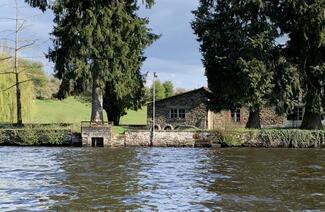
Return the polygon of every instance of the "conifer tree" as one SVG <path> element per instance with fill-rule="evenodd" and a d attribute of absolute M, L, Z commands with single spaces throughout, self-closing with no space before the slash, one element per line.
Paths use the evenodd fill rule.
<path fill-rule="evenodd" d="M 51 7 L 55 15 L 55 27 L 53 33 L 54 48 L 50 50 L 49 57 L 55 64 L 55 71 L 58 78 L 63 80 L 60 89 L 62 97 L 69 93 L 75 94 L 80 93 L 90 87 L 92 88 L 92 107 L 91 122 L 103 122 L 103 92 L 107 83 L 117 83 L 112 88 L 121 90 L 113 90 L 118 94 L 124 93 L 126 84 L 122 87 L 116 82 L 130 69 L 137 71 L 137 65 L 142 57 L 142 48 L 152 41 L 148 38 L 148 30 L 145 26 L 147 22 L 145 19 L 136 18 L 129 12 L 137 7 L 137 1 L 107 1 L 95 0 L 91 1 L 75 0 L 56 0 Z M 123 38 L 127 36 L 135 38 L 140 33 L 146 37 L 136 41 L 140 42 L 140 50 L 137 49 L 138 56 L 135 66 L 134 57 L 128 61 L 128 53 L 132 50 L 132 46 L 128 46 Z M 49 5 L 45 1 L 28 1 L 33 6 L 37 6 L 42 9 Z M 153 0 L 147 0 L 145 5 L 150 6 L 153 4 Z M 133 75 L 128 74 L 127 79 Z"/>
<path fill-rule="evenodd" d="M 302 128 L 307 129 L 318 129 L 322 128 L 321 120 L 322 108 L 325 108 L 325 97 L 324 93 L 325 85 L 324 80 L 325 82 L 325 0 L 298 0 L 279 0 L 274 2 L 274 15 L 273 19 L 281 29 L 282 33 L 288 35 L 288 41 L 284 48 L 285 56 L 290 62 L 298 67 L 303 93 L 303 101 L 306 105 L 305 109 L 305 113 L 302 124 Z"/>
<path fill-rule="evenodd" d="M 121 31 L 121 44 L 116 45 L 115 58 L 115 65 L 117 68 L 117 76 L 106 82 L 104 98 L 104 109 L 106 112 L 109 121 L 114 123 L 114 125 L 119 125 L 121 116 L 126 115 L 128 109 L 136 110 L 140 109 L 144 102 L 145 91 L 144 84 L 144 77 L 141 73 L 140 69 L 143 62 L 146 58 L 144 56 L 144 49 L 159 37 L 149 31 L 151 31 L 147 26 L 148 20 L 138 17 L 136 13 L 138 9 L 137 5 L 131 2 L 125 3 L 125 10 L 128 14 L 129 18 L 129 24 L 121 25 L 117 31 Z M 119 49 L 121 45 L 125 46 L 124 51 L 120 51 Z"/>
<path fill-rule="evenodd" d="M 235 109 L 246 105 L 249 109 L 249 118 L 246 128 L 261 128 L 260 112 L 263 107 L 271 103 L 273 97 L 280 97 L 275 95 L 272 96 L 278 77 L 287 76 L 289 82 L 291 75 L 283 75 L 279 76 L 279 70 L 275 75 L 280 59 L 275 41 L 278 35 L 276 25 L 270 21 L 269 14 L 269 7 L 270 1 L 262 0 L 256 1 L 252 0 L 248 1 L 240 0 L 201 0 L 199 8 L 194 13 L 196 18 L 192 25 L 200 43 L 209 88 L 215 93 L 217 102 L 213 105 L 215 110 L 230 109 Z M 282 105 L 286 106 L 291 105 L 294 97 L 293 89 L 283 90 L 278 92 L 282 93 L 281 97 L 287 97 L 281 99 Z M 276 87 L 281 88 L 281 84 Z M 294 69 L 286 69 L 291 71 Z M 291 86 L 290 82 L 287 86 Z"/>

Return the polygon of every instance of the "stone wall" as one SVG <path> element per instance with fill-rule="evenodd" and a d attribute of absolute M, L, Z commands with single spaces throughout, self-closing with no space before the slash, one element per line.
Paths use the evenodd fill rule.
<path fill-rule="evenodd" d="M 159 101 L 156 102 L 156 124 L 160 126 L 162 130 L 167 126 L 171 126 L 174 128 L 179 125 L 192 125 L 202 129 L 208 128 L 208 110 L 206 104 L 208 100 L 205 89 L 199 89 L 191 92 L 186 93 L 182 94 Z M 171 118 L 170 119 L 169 112 L 172 109 L 186 109 L 185 119 Z M 152 104 L 148 104 L 148 108 L 147 113 L 148 121 L 147 119 L 148 126 L 151 126 L 152 116 Z"/>
<path fill-rule="evenodd" d="M 274 107 L 266 107 L 262 109 L 261 114 L 261 123 L 262 127 L 284 127 L 286 122 L 286 118 L 285 116 L 281 116 L 277 114 L 276 115 L 276 111 Z"/>
<path fill-rule="evenodd" d="M 209 112 L 209 128 L 207 129 L 211 130 L 213 129 L 228 128 L 235 124 L 231 121 L 231 112 L 229 111 L 222 111 L 218 113 L 210 111 Z"/>
<path fill-rule="evenodd" d="M 178 131 L 164 131 L 156 132 L 153 144 L 154 147 L 194 147 L 198 146 L 211 147 L 254 147 L 277 148 L 325 148 L 325 131 L 321 130 L 317 131 L 297 130 L 291 130 L 285 129 L 281 130 L 275 129 L 253 130 L 241 129 L 235 129 L 233 130 L 224 130 L 192 132 Z M 138 147 L 146 147 L 150 146 L 150 131 L 128 131 L 123 138 L 119 139 L 115 142 L 115 146 Z"/>
<path fill-rule="evenodd" d="M 286 124 L 285 123 L 286 118 L 282 116 L 277 115 L 274 107 L 265 107 L 260 111 L 261 124 L 263 128 L 276 127 L 282 127 Z M 249 113 L 249 111 L 247 107 L 243 107 L 241 110 L 242 117 L 241 124 L 241 125 L 245 126 L 248 121 Z"/>
<path fill-rule="evenodd" d="M 205 143 L 211 144 L 212 141 L 211 136 L 215 133 L 207 132 L 197 132 L 191 131 L 193 132 L 185 131 L 159 131 L 155 132 L 155 136 L 153 144 L 154 147 L 193 147 L 197 146 L 201 144 L 207 144 Z M 150 146 L 150 131 L 130 131 L 125 134 L 124 141 L 124 145 L 128 147 L 134 147 L 140 146 L 145 147 Z"/>

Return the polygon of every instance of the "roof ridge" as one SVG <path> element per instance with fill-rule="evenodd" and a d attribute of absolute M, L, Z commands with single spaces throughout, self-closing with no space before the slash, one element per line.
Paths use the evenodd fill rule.
<path fill-rule="evenodd" d="M 206 87 L 204 86 L 196 89 L 195 89 L 182 93 L 171 96 L 160 100 L 155 101 L 158 102 L 159 102 L 167 100 L 173 98 L 177 97 L 190 93 L 195 92 L 200 90 L 204 90 L 205 92 L 212 93 L 212 91 Z M 149 104 L 153 103 L 152 102 L 152 101 L 148 103 Z"/>

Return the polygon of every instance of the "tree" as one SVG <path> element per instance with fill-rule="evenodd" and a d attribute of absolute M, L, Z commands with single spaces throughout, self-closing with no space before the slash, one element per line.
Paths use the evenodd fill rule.
<path fill-rule="evenodd" d="M 143 100 L 143 104 L 145 104 L 152 101 L 152 91 L 150 87 L 144 87 L 144 93 Z"/>
<path fill-rule="evenodd" d="M 249 119 L 246 128 L 260 128 L 260 110 L 271 102 L 272 98 L 277 97 L 273 93 L 275 86 L 279 76 L 274 74 L 280 60 L 275 40 L 278 35 L 276 25 L 270 21 L 269 14 L 269 1 L 219 0 L 201 0 L 199 8 L 194 13 L 197 19 L 191 24 L 201 44 L 201 51 L 203 55 L 203 63 L 205 67 L 208 80 L 208 86 L 215 94 L 218 102 L 212 108 L 218 111 L 225 109 L 234 109 L 244 106 L 248 106 L 249 110 Z M 293 98 L 294 94 L 284 90 L 281 101 L 284 101 L 283 105 L 292 105 Z M 284 75 L 289 77 L 288 82 L 292 76 Z"/>
<path fill-rule="evenodd" d="M 24 60 L 19 60 L 21 65 L 25 70 L 30 79 L 32 79 L 35 94 L 32 96 L 40 99 L 47 98 L 48 96 L 47 92 L 49 80 L 43 69 L 43 65 L 42 64 L 37 62 L 33 62 L 28 60 L 22 59 Z"/>
<path fill-rule="evenodd" d="M 165 89 L 160 80 L 156 80 L 154 81 L 155 85 L 155 94 L 156 100 L 160 100 L 165 98 Z M 151 92 L 152 94 L 153 90 L 151 87 Z"/>
<path fill-rule="evenodd" d="M 15 60 L 12 59 L 1 60 L 10 56 L 10 55 L 4 52 L 5 53 L 0 53 L 0 97 L 0 122 L 7 122 L 12 123 L 17 121 L 17 103 L 16 92 L 14 88 L 16 83 L 16 79 L 14 74 L 12 74 L 13 66 Z M 33 84 L 30 80 L 26 70 L 22 66 L 21 68 L 20 81 L 26 82 L 20 85 L 23 91 L 21 97 L 22 104 L 23 106 L 21 112 L 23 120 L 30 121 L 31 119 L 33 107 L 33 95 L 34 91 L 33 88 Z"/>
<path fill-rule="evenodd" d="M 172 81 L 166 81 L 162 84 L 165 90 L 165 97 L 167 97 L 165 98 L 170 97 L 174 95 L 174 87 Z"/>
<path fill-rule="evenodd" d="M 147 23 L 145 19 L 137 19 L 135 22 L 133 15 L 128 12 L 130 7 L 136 7 L 136 2 L 122 1 L 104 1 L 97 0 L 91 1 L 73 0 L 58 1 L 53 5 L 53 9 L 55 16 L 55 28 L 53 32 L 54 38 L 54 48 L 49 52 L 49 57 L 55 64 L 55 71 L 58 78 L 63 80 L 60 88 L 62 96 L 71 93 L 80 93 L 90 87 L 92 88 L 92 105 L 91 122 L 103 122 L 103 91 L 108 83 L 116 79 L 122 78 L 123 71 L 130 68 L 133 64 L 128 64 L 127 54 L 124 52 L 130 52 L 130 46 L 126 45 L 123 39 L 126 36 L 132 37 L 135 30 L 144 30 L 143 26 Z M 153 1 L 147 1 L 147 5 L 151 5 Z M 122 91 L 113 90 L 118 93 Z"/>
<path fill-rule="evenodd" d="M 118 31 L 123 32 L 121 35 L 121 43 L 115 46 L 115 66 L 119 69 L 117 73 L 122 73 L 106 82 L 104 98 L 104 108 L 107 114 L 108 120 L 114 123 L 114 125 L 119 125 L 121 116 L 126 115 L 127 110 L 131 109 L 134 110 L 138 110 L 143 105 L 145 93 L 144 82 L 144 76 L 142 76 L 140 69 L 142 64 L 145 59 L 144 54 L 144 49 L 160 36 L 158 36 L 150 32 L 152 31 L 147 27 L 148 23 L 148 20 L 138 17 L 136 13 L 138 9 L 137 5 L 132 5 L 131 2 L 125 4 L 125 10 L 130 16 L 129 24 L 125 25 L 120 25 Z M 121 45 L 127 47 L 122 51 L 118 51 Z"/>
<path fill-rule="evenodd" d="M 45 11 L 50 5 L 50 0 L 25 0 L 25 2 L 29 3 L 31 6 L 40 8 L 41 10 Z"/>
<path fill-rule="evenodd" d="M 15 0 L 15 7 L 16 11 L 15 18 L 4 18 L 6 19 L 15 21 L 15 28 L 13 32 L 15 36 L 14 42 L 15 44 L 13 49 L 14 55 L 12 56 L 8 55 L 8 57 L 0 59 L 3 61 L 9 60 L 13 58 L 14 61 L 13 70 L 2 73 L 2 74 L 13 75 L 15 76 L 15 84 L 12 85 L 4 90 L 2 91 L 7 91 L 12 88 L 16 88 L 16 111 L 17 127 L 22 127 L 23 125 L 23 119 L 22 98 L 22 94 L 21 90 L 22 84 L 29 82 L 32 79 L 21 80 L 22 76 L 21 67 L 20 69 L 19 53 L 26 48 L 31 46 L 37 41 L 31 41 L 33 42 L 27 41 L 21 41 L 20 38 L 20 34 L 24 28 L 25 20 L 21 19 L 19 16 L 19 9 L 18 0 Z"/>
<path fill-rule="evenodd" d="M 322 128 L 321 120 L 322 106 L 324 109 L 325 103 L 324 87 L 325 73 L 325 1 L 323 0 L 298 1 L 288 0 L 279 0 L 274 3 L 275 7 L 273 20 L 277 23 L 283 34 L 287 35 L 289 39 L 284 48 L 285 55 L 289 62 L 297 66 L 300 74 L 301 84 L 303 91 L 303 100 L 306 104 L 305 113 L 302 124 L 302 128 L 307 129 L 318 129 Z"/>

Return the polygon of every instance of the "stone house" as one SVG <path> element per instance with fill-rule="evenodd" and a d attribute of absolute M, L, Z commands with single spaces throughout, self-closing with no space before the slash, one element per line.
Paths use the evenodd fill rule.
<path fill-rule="evenodd" d="M 180 126 L 194 126 L 201 129 L 208 129 L 208 130 L 220 128 L 226 128 L 235 125 L 243 126 L 247 124 L 249 113 L 248 109 L 244 107 L 233 111 L 222 111 L 218 113 L 209 110 L 208 105 L 210 99 L 213 99 L 213 93 L 208 89 L 204 87 L 173 96 L 162 100 L 156 101 L 156 115 L 155 128 L 161 130 L 172 130 Z M 274 127 L 285 126 L 286 118 L 276 114 L 274 109 L 270 108 L 264 108 L 261 112 L 261 123 L 263 127 Z M 152 125 L 152 103 L 149 103 L 147 110 L 147 123 L 150 128 Z"/>

